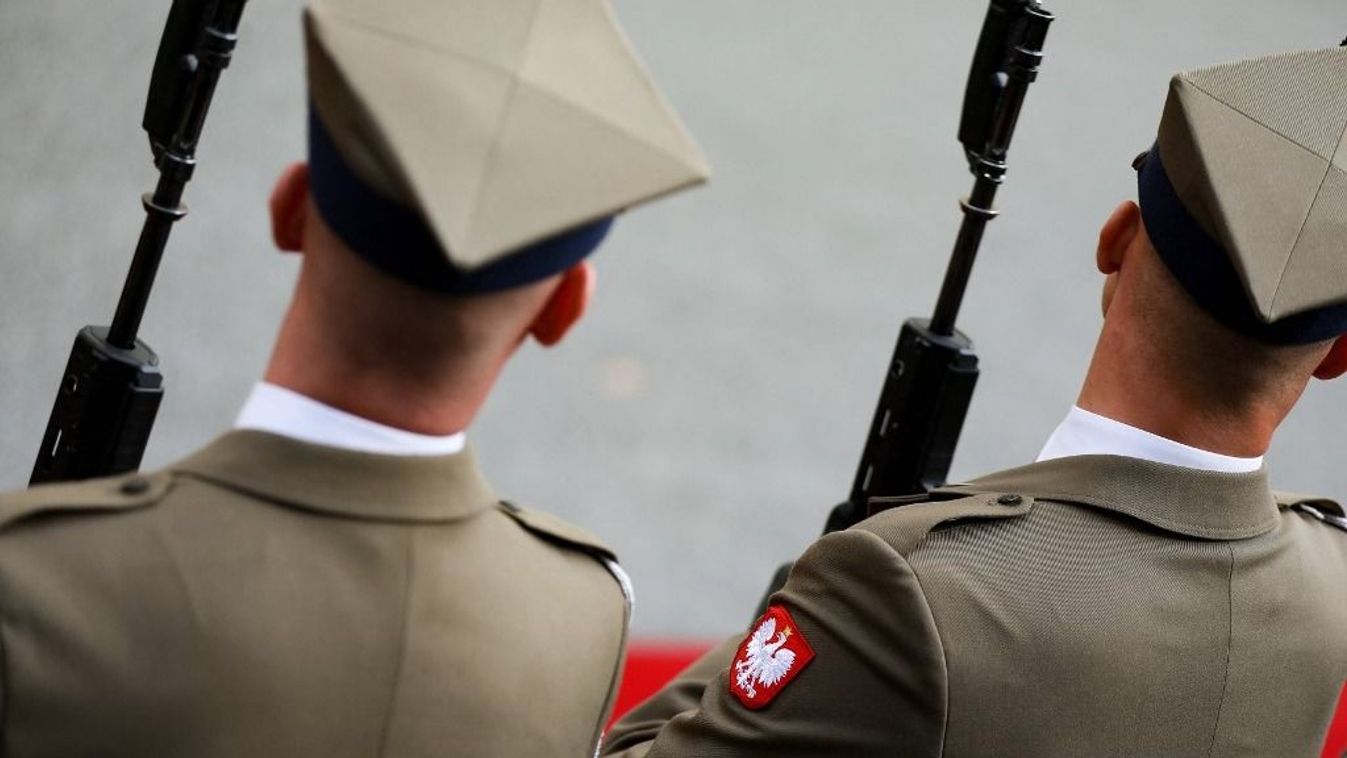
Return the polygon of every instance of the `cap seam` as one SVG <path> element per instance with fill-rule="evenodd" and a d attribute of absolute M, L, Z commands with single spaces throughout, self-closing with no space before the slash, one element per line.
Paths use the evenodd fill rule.
<path fill-rule="evenodd" d="M 637 135 L 607 119 L 601 118 L 595 111 L 576 101 L 544 88 L 526 76 L 521 74 L 517 79 L 532 92 L 565 105 L 578 112 L 611 127 L 633 140 L 649 147 L 669 158 L 678 161 L 680 157 L 669 149 L 652 141 L 644 136 Z"/>
<path fill-rule="evenodd" d="M 532 54 L 534 40 L 542 12 L 543 0 L 537 0 L 525 39 L 516 70 L 509 72 L 510 78 L 509 90 L 496 122 L 491 144 L 481 174 L 477 179 L 475 190 L 472 196 L 473 206 L 466 215 L 468 225 L 464 231 L 464 246 L 469 249 L 457 251 L 473 258 L 475 251 L 475 239 L 477 235 L 484 190 L 493 175 L 496 159 L 501 147 L 505 127 L 512 115 L 521 83 L 520 72 Z"/>
<path fill-rule="evenodd" d="M 1263 120 L 1252 115 L 1240 108 L 1222 99 L 1190 79 L 1181 78 L 1182 82 L 1192 87 L 1213 101 L 1259 125 L 1290 143 L 1309 153 L 1317 159 L 1332 161 L 1331 157 L 1326 159 L 1317 152 L 1300 141 L 1271 126 Z"/>
<path fill-rule="evenodd" d="M 310 8 L 305 15 L 306 28 L 312 38 L 305 44 L 311 44 L 322 66 L 329 68 L 336 85 L 342 90 L 341 95 L 355 114 L 359 132 L 357 139 L 370 143 L 368 148 L 390 163 L 388 183 L 395 186 L 384 186 L 381 180 L 364 175 L 353 166 L 352 172 L 382 195 L 391 192 L 390 202 L 399 202 L 412 206 L 415 195 L 405 164 L 377 122 L 368 105 L 358 93 L 358 88 L 349 73 L 327 47 L 328 41 L 323 40 L 322 21 Z M 314 117 L 330 130 L 335 124 L 329 120 L 331 105 L 316 97 L 314 89 L 314 60 L 309 61 L 309 100 Z M 356 22 L 338 16 L 332 21 L 351 24 Z M 349 162 L 342 149 L 334 143 L 334 148 Z"/>
<path fill-rule="evenodd" d="M 1321 195 L 1334 167 L 1330 159 L 1313 198 L 1300 224 L 1296 238 L 1291 247 L 1291 251 L 1284 264 L 1269 306 L 1268 319 L 1270 324 L 1276 320 L 1275 315 L 1279 299 L 1284 286 L 1287 275 L 1296 256 L 1302 239 L 1314 210 L 1317 206 Z"/>
<path fill-rule="evenodd" d="M 644 145 L 675 165 L 682 163 L 680 156 L 668 149 L 600 117 L 597 113 L 579 103 L 544 89 L 521 75 L 515 78 L 515 86 L 510 95 L 511 103 L 521 87 L 527 88 L 530 92 L 563 105 L 570 111 L 609 128 L 612 132 L 638 144 Z M 650 198 L 636 198 L 623 207 L 607 212 L 597 212 L 592 219 L 577 222 L 570 228 L 575 228 L 598 219 L 620 213 L 625 207 L 642 202 Z M 475 249 L 478 241 L 475 234 L 478 208 L 474 208 L 465 245 L 470 250 Z M 534 236 L 519 244 L 511 243 L 507 250 L 518 250 L 550 236 L 546 233 Z M 698 181 L 694 176 L 678 186 L 666 190 L 663 194 L 669 194 Z M 483 176 L 477 195 L 479 203 L 482 196 L 481 190 L 489 176 L 489 172 Z M 493 148 L 493 157 L 501 135 L 498 131 Z"/>
<path fill-rule="evenodd" d="M 475 67 L 495 72 L 509 78 L 509 90 L 505 97 L 496 121 L 491 144 L 473 195 L 474 206 L 464 214 L 465 224 L 462 243 L 469 251 L 458 249 L 453 240 L 444 239 L 434 223 L 428 224 L 444 248 L 460 254 L 471 251 L 480 210 L 481 192 L 491 174 L 493 162 L 500 148 L 503 125 L 510 116 L 520 81 L 519 72 L 416 37 L 376 26 L 338 11 L 329 10 L 332 20 L 371 35 L 405 43 L 418 48 L 450 57 Z M 529 54 L 543 3 L 537 0 L 520 55 L 521 59 Z M 412 189 L 412 195 L 416 196 L 415 183 L 406 170 L 404 158 L 394 150 L 393 154 Z M 425 213 L 418 208 L 417 212 L 424 217 Z"/>
<path fill-rule="evenodd" d="M 332 20 L 367 33 L 406 43 L 430 51 L 450 56 L 478 67 L 492 70 L 507 76 L 514 76 L 515 72 L 506 67 L 478 58 L 473 57 L 454 49 L 403 33 L 379 27 L 336 10 L 326 9 L 314 16 L 319 20 L 325 20 L 330 16 Z M 529 38 L 531 40 L 537 17 L 536 14 L 530 25 Z"/>
<path fill-rule="evenodd" d="M 677 111 L 670 100 L 656 84 L 651 75 L 643 76 L 643 86 L 658 104 L 677 131 L 696 155 L 703 173 L 709 173 L 710 169 L 709 163 L 691 130 Z M 603 2 L 602 7 L 617 38 L 628 55 L 640 64 L 643 70 L 647 68 L 645 62 L 619 21 L 611 3 Z M 672 156 L 677 160 L 678 156 Z"/>
<path fill-rule="evenodd" d="M 1299 245 L 1308 227 L 1308 223 L 1318 205 L 1322 193 L 1327 184 L 1327 180 L 1337 166 L 1330 157 L 1324 175 L 1321 179 L 1320 184 L 1302 222 L 1295 241 L 1292 246 L 1290 254 L 1283 269 L 1271 302 L 1271 310 L 1268 318 L 1273 319 L 1282 290 L 1288 273 L 1299 251 Z M 1341 151 L 1344 141 L 1347 136 L 1347 123 L 1343 127 L 1334 150 L 1335 155 Z"/>
<path fill-rule="evenodd" d="M 1325 158 L 1304 144 L 1232 104 L 1222 99 L 1190 79 L 1182 80 L 1214 102 L 1230 111 L 1238 114 L 1273 133 L 1287 142 L 1298 147 L 1315 158 L 1326 162 L 1325 170 L 1313 199 L 1307 208 L 1298 228 L 1297 234 L 1286 259 L 1282 264 L 1276 287 L 1266 313 L 1258 313 L 1270 323 L 1274 321 L 1273 314 L 1297 248 L 1324 187 L 1329 174 L 1333 167 L 1332 158 Z M 1338 140 L 1340 147 L 1343 135 L 1347 135 L 1347 126 Z M 1229 216 L 1221 206 L 1219 210 L 1223 217 Z"/>

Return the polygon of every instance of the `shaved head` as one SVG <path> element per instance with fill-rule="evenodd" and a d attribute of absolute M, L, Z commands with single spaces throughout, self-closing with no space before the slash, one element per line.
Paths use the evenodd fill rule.
<path fill-rule="evenodd" d="M 588 263 L 581 262 L 566 271 L 532 283 L 485 294 L 451 296 L 422 289 L 379 270 L 354 252 L 326 223 L 310 196 L 306 166 L 297 163 L 281 177 L 271 201 L 273 236 L 280 250 L 303 253 L 300 277 L 266 375 L 267 380 L 351 413 L 396 427 L 432 435 L 462 431 L 477 413 L 507 360 L 529 336 L 544 346 L 555 345 L 584 314 L 594 279 Z"/>
<path fill-rule="evenodd" d="M 1082 408 L 1198 448 L 1236 456 L 1261 456 L 1266 452 L 1273 434 L 1315 375 L 1328 379 L 1340 370 L 1347 339 L 1286 347 L 1265 343 L 1226 327 L 1200 307 L 1168 269 L 1151 242 L 1137 205 L 1130 202 L 1120 205 L 1102 229 L 1096 255 L 1098 268 L 1107 277 L 1103 297 L 1105 322 L 1079 403 Z"/>
<path fill-rule="evenodd" d="M 1228 329 L 1196 304 L 1162 262 L 1142 227 L 1133 256 L 1135 267 L 1128 285 L 1128 315 L 1135 328 L 1156 346 L 1155 356 L 1165 377 L 1213 403 L 1232 411 L 1255 403 L 1295 403 L 1330 349 L 1332 341 L 1307 345 L 1285 346 L 1264 343 Z"/>

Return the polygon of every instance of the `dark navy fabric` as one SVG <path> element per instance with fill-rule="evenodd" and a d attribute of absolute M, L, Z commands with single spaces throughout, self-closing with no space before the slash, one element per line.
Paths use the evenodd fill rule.
<path fill-rule="evenodd" d="M 1347 303 L 1289 316 L 1271 324 L 1264 323 L 1252 305 L 1238 271 L 1226 250 L 1202 228 L 1180 199 L 1169 178 L 1157 144 L 1139 166 L 1139 200 L 1146 229 L 1158 253 L 1174 276 L 1201 307 L 1231 329 L 1271 344 L 1306 344 L 1332 339 L 1347 333 Z"/>
<path fill-rule="evenodd" d="M 614 219 L 610 217 L 572 229 L 519 250 L 485 266 L 466 271 L 451 264 L 430 227 L 417 212 L 383 197 L 355 175 L 342 157 L 313 109 L 309 112 L 309 158 L 312 196 L 323 219 L 352 250 L 378 269 L 418 287 L 445 294 L 472 295 L 508 289 L 544 279 L 572 267 L 594 252 L 609 232 Z"/>

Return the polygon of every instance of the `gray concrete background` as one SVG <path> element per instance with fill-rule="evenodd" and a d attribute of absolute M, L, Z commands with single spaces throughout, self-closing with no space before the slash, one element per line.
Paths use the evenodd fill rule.
<path fill-rule="evenodd" d="M 958 221 L 956 201 L 970 185 L 954 136 L 964 77 L 985 2 L 897 0 L 624 0 L 617 5 L 629 32 L 717 166 L 711 187 L 628 215 L 598 257 L 600 297 L 587 323 L 555 352 L 527 349 L 510 369 L 471 434 L 490 477 L 512 498 L 552 510 L 603 535 L 620 551 L 638 586 L 637 632 L 647 636 L 719 635 L 743 624 L 775 564 L 797 552 L 818 532 L 827 508 L 846 492 L 898 324 L 930 309 Z M 1092 255 L 1096 229 L 1117 202 L 1133 194 L 1129 160 L 1152 140 L 1168 77 L 1173 71 L 1235 58 L 1337 43 L 1347 31 L 1347 8 L 1339 0 L 1059 2 L 1046 69 L 1027 106 L 1003 203 L 1007 215 L 989 233 L 961 325 L 978 341 L 985 371 L 954 473 L 965 476 L 1030 460 L 1073 399 L 1099 323 Z M 154 179 L 139 122 L 149 68 L 168 3 L 133 0 L 0 0 L 0 454 L 0 487 L 24 484 L 72 337 L 82 324 L 108 323 L 142 218 L 137 199 Z M 304 147 L 298 1 L 256 0 L 247 11 L 238 61 L 222 85 L 188 198 L 194 213 L 175 235 L 142 334 L 161 354 L 170 389 L 146 463 L 154 467 L 198 446 L 226 427 L 264 362 L 297 265 L 270 250 L 263 204 L 275 174 Z M 1344 386 L 1315 386 L 1281 436 L 1271 461 L 1280 485 L 1346 495 Z"/>

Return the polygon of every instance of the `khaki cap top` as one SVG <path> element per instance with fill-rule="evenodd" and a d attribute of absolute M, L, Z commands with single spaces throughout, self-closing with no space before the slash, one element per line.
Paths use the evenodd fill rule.
<path fill-rule="evenodd" d="M 381 197 L 418 214 L 452 267 L 466 272 L 488 265 L 525 247 L 708 179 L 708 163 L 652 80 L 621 31 L 607 0 L 311 0 L 306 15 L 312 121 L 357 179 Z"/>
<path fill-rule="evenodd" d="M 1275 343 L 1308 343 L 1347 333 L 1347 98 L 1347 49 L 1336 48 L 1266 57 L 1178 74 L 1172 81 L 1155 151 L 1141 167 L 1140 197 L 1147 228 L 1170 269 L 1201 305 L 1234 329 Z"/>

